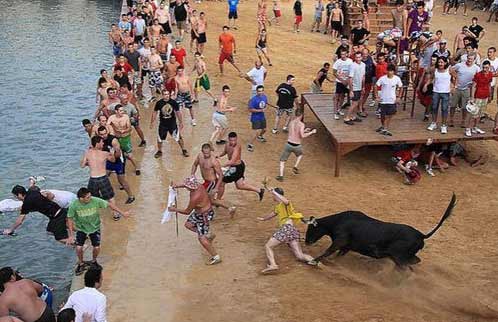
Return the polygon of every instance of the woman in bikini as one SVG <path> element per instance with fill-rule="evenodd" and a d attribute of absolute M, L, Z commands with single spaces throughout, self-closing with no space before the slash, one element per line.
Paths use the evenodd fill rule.
<path fill-rule="evenodd" d="M 267 61 L 269 66 L 272 66 L 268 53 L 268 47 L 267 43 L 268 41 L 268 37 L 266 31 L 266 29 L 262 29 L 258 34 L 258 36 L 256 40 L 256 51 L 259 59 L 262 64 L 263 64 L 262 57 L 263 55 Z"/>

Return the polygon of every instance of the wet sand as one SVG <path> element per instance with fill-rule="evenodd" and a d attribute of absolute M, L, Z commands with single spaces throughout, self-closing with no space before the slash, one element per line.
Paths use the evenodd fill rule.
<path fill-rule="evenodd" d="M 318 127 L 318 134 L 304 141 L 305 156 L 301 165 L 302 174 L 294 175 L 290 172 L 294 159 L 290 159 L 282 186 L 297 209 L 307 216 L 322 216 L 349 209 L 357 209 L 382 220 L 410 224 L 424 232 L 430 231 L 440 219 L 453 191 L 457 194 L 458 204 L 452 216 L 418 255 L 423 260 L 412 271 L 398 271 L 389 260 L 375 260 L 351 253 L 343 257 L 326 260 L 321 270 L 298 263 L 284 245 L 275 250 L 281 270 L 270 277 L 258 274 L 267 264 L 263 246 L 276 228 L 276 221 L 257 222 L 256 217 L 269 213 L 274 205 L 268 196 L 260 204 L 255 193 L 236 191 L 233 185 L 227 186 L 225 200 L 239 207 L 235 219 L 230 220 L 225 210 L 219 210 L 212 226 L 217 235 L 215 245 L 224 261 L 212 268 L 204 264 L 207 256 L 198 243 L 195 235 L 183 228 L 185 216 L 179 215 L 179 237 L 176 236 L 174 221 L 161 225 L 160 221 L 170 180 L 180 180 L 189 173 L 193 159 L 212 131 L 210 102 L 203 94 L 200 105 L 196 107 L 198 127 L 186 125 L 185 138 L 191 157 L 182 157 L 178 146 L 170 138 L 164 149 L 164 156 L 158 160 L 153 157 L 156 131 L 146 131 L 148 144 L 143 153 L 135 153 L 141 161 L 142 177 L 128 176 L 138 198 L 131 208 L 135 214 L 133 219 L 113 222 L 109 215 L 104 220 L 101 262 L 105 268 L 105 279 L 102 291 L 107 295 L 109 321 L 299 321 L 379 322 L 384 321 L 498 321 L 498 293 L 496 280 L 498 261 L 496 254 L 498 219 L 495 215 L 498 204 L 496 199 L 498 152 L 496 142 L 477 142 L 469 144 L 473 154 L 487 154 L 488 163 L 473 169 L 464 162 L 433 178 L 425 175 L 417 186 L 404 186 L 400 176 L 390 167 L 388 148 L 363 148 L 344 158 L 341 178 L 333 177 L 333 149 L 326 131 L 308 110 L 306 114 L 307 127 Z M 292 2 L 284 2 L 282 25 L 269 27 L 269 45 L 274 66 L 270 67 L 266 83 L 271 102 L 275 102 L 274 88 L 290 73 L 296 75 L 298 92 L 307 91 L 311 80 L 324 61 L 330 61 L 335 48 L 323 34 L 308 32 L 313 5 L 306 2 L 304 24 L 300 34 L 292 33 Z M 227 5 L 223 2 L 205 2 L 197 8 L 206 11 L 209 22 L 206 62 L 217 96 L 223 84 L 230 84 L 233 94 L 231 103 L 240 109 L 228 118 L 244 144 L 251 132 L 245 108 L 251 85 L 238 77 L 236 72 L 227 64 L 225 77 L 216 77 L 217 37 L 225 20 Z M 253 154 L 244 149 L 242 154 L 247 166 L 246 179 L 258 186 L 266 175 L 272 178 L 277 174 L 279 154 L 286 140 L 285 134 L 270 135 L 267 143 L 257 143 Z M 244 71 L 251 69 L 256 56 L 254 46 L 257 29 L 255 19 L 256 3 L 245 2 L 240 5 L 239 30 L 234 32 L 238 45 L 237 62 Z M 445 36 L 451 43 L 460 23 L 471 18 L 435 15 L 434 27 L 453 33 Z M 498 35 L 497 24 L 484 24 L 489 33 L 482 42 L 484 48 L 494 43 Z M 326 239 L 303 250 L 317 256 L 330 244 Z M 148 128 L 151 108 L 143 109 L 142 128 Z M 185 207 L 188 196 L 183 190 L 179 197 L 179 207 Z M 118 201 L 122 204 L 126 195 L 120 191 Z M 274 116 L 266 115 L 271 129 Z M 138 140 L 135 136 L 135 151 L 139 151 Z M 305 225 L 298 227 L 304 233 Z"/>

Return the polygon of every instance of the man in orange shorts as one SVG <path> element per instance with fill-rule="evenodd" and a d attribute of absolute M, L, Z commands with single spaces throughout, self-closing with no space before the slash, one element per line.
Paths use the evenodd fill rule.
<path fill-rule="evenodd" d="M 234 36 L 229 32 L 229 26 L 223 26 L 223 31 L 219 38 L 220 54 L 219 58 L 219 62 L 220 74 L 223 75 L 223 66 L 225 59 L 240 73 L 242 72 L 237 66 L 234 61 L 234 57 L 233 56 L 236 52 L 236 44 Z"/>

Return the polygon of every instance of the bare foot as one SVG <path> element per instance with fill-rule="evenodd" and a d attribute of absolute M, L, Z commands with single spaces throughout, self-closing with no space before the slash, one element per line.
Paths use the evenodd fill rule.
<path fill-rule="evenodd" d="M 214 234 L 209 234 L 206 238 L 211 242 L 213 242 L 216 237 L 216 234 L 212 233 Z"/>
<path fill-rule="evenodd" d="M 236 211 L 237 208 L 233 206 L 228 209 L 229 211 L 230 219 L 233 219 L 235 215 Z"/>
<path fill-rule="evenodd" d="M 260 272 L 263 274 L 269 274 L 274 272 L 278 270 L 280 268 L 277 266 L 266 265 L 268 266 Z"/>

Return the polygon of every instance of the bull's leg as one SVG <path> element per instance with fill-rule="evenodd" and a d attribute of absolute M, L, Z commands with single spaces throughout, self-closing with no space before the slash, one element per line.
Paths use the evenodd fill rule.
<path fill-rule="evenodd" d="M 328 257 L 341 248 L 341 244 L 340 246 L 335 240 L 330 247 L 321 255 L 313 260 L 313 262 L 318 262 L 322 259 Z"/>
<path fill-rule="evenodd" d="M 350 250 L 349 248 L 343 247 L 345 248 L 341 248 L 338 253 L 338 256 L 343 256 L 349 252 Z"/>

